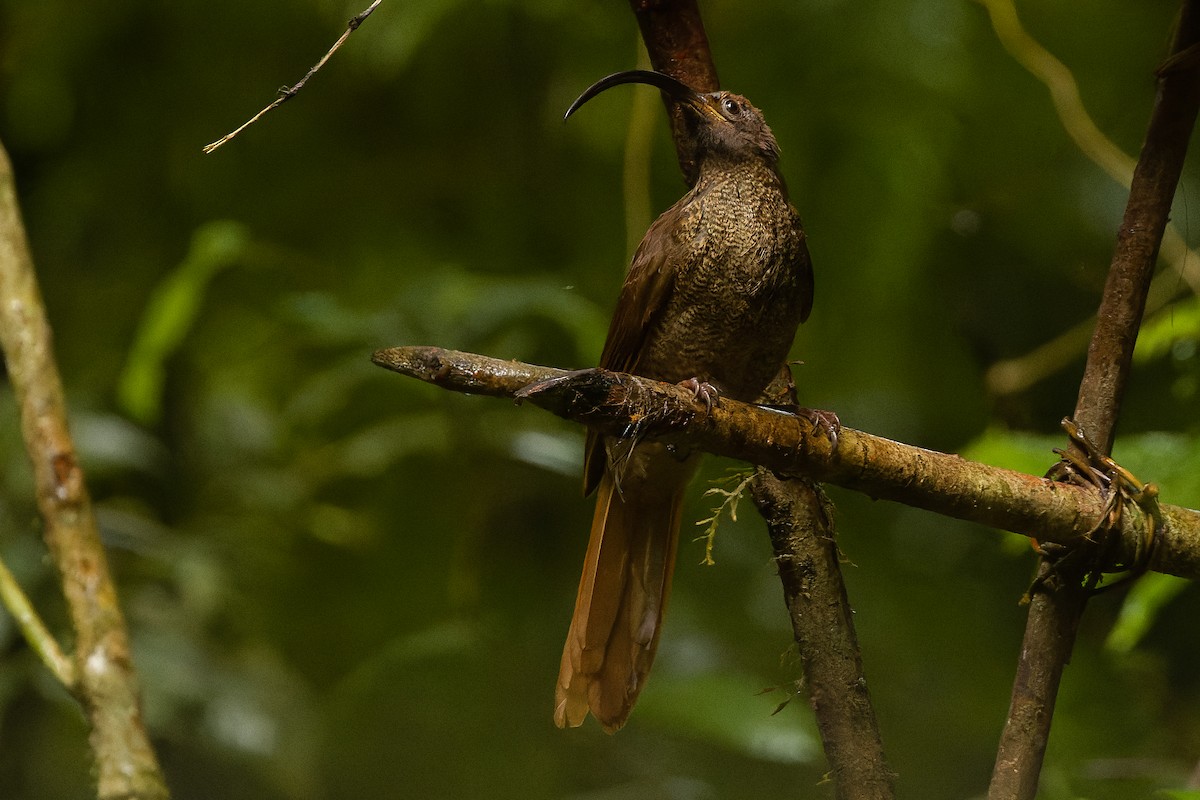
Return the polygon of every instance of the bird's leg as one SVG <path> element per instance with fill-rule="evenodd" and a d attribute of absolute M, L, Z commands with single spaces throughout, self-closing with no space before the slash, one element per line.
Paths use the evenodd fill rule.
<path fill-rule="evenodd" d="M 796 365 L 803 365 L 804 361 L 789 361 L 763 393 L 758 404 L 763 407 L 800 416 L 807 420 L 830 441 L 832 449 L 836 451 L 838 440 L 842 425 L 837 414 L 832 411 L 802 407 L 795 405 L 796 387 L 791 368 Z M 782 402 L 788 400 L 792 402 Z"/>

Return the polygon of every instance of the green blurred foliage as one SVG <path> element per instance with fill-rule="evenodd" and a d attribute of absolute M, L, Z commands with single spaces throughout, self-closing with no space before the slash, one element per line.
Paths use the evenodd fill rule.
<path fill-rule="evenodd" d="M 210 157 L 199 150 L 271 101 L 273 88 L 298 81 L 361 6 L 325 0 L 279 3 L 8 0 L 0 5 L 0 138 L 10 150 L 87 471 L 135 640 L 148 720 L 176 798 L 649 798 L 832 797 L 807 703 L 793 698 L 799 673 L 766 538 L 751 512 L 720 526 L 714 567 L 699 567 L 704 543 L 685 543 L 656 673 L 628 727 L 616 736 L 552 728 L 551 695 L 592 509 L 577 491 L 582 431 L 525 406 L 446 394 L 372 367 L 369 352 L 393 344 L 433 344 L 573 368 L 595 363 L 627 256 L 621 175 L 633 90 L 609 93 L 564 127 L 561 112 L 592 79 L 636 63 L 636 30 L 625 3 L 386 1 L 300 95 Z M 818 278 L 816 310 L 796 342 L 802 398 L 860 429 L 1037 473 L 1049 467 L 1083 362 L 1015 397 L 988 397 L 981 375 L 995 360 L 1019 356 L 1094 312 L 1125 195 L 1070 144 L 1042 88 L 1000 49 L 982 8 L 966 0 L 816 0 L 751 4 L 716 0 L 702 4 L 723 82 L 763 108 L 784 149 L 783 168 L 808 230 Z M 981 797 L 1008 702 L 1033 556 L 1005 535 L 833 490 L 860 640 L 900 798 Z M 1159 602 L 1107 594 L 1092 604 L 1058 705 L 1043 798 L 1180 796 L 1200 746 L 1196 593 L 1185 584 Z M 1167 0 L 1021 3 L 1026 25 L 1073 70 L 1098 125 L 1128 152 L 1138 149 L 1176 4 Z M 1148 321 L 1115 452 L 1169 501 L 1200 506 L 1197 330 L 1193 298 Z M 86 741 L 79 714 L 0 616 L 0 797 L 33 800 L 89 797 Z M 65 615 L 44 556 L 10 395 L 0 401 L 0 553 L 65 640 Z M 661 118 L 649 140 L 652 207 L 662 209 L 683 191 Z M 1174 220 L 1193 230 L 1196 169 L 1188 169 Z M 687 515 L 698 521 L 713 504 L 696 486 Z M 1104 645 L 1121 614 L 1131 627 L 1118 648 Z"/>

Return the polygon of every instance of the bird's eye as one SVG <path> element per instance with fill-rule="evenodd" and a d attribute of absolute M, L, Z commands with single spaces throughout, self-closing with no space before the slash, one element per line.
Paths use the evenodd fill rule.
<path fill-rule="evenodd" d="M 727 114 L 731 116 L 736 116 L 740 114 L 742 109 L 738 102 L 730 98 L 725 98 L 722 102 L 722 107 Z"/>

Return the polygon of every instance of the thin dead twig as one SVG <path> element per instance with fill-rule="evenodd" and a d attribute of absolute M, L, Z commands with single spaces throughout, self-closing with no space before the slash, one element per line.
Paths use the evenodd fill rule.
<path fill-rule="evenodd" d="M 208 155 L 234 138 L 269 112 L 291 99 L 304 87 L 307 82 L 332 56 L 361 25 L 383 0 L 374 0 L 370 6 L 350 20 L 346 29 L 339 38 L 314 66 L 306 74 L 300 81 L 289 87 L 285 86 L 280 89 L 276 99 L 236 129 L 219 139 L 204 146 L 203 152 Z"/>

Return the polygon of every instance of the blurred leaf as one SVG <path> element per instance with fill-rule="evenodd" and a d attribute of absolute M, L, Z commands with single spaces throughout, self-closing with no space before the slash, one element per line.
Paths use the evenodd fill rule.
<path fill-rule="evenodd" d="M 304 474 L 311 480 L 320 482 L 347 476 L 362 477 L 376 476 L 400 460 L 415 455 L 443 452 L 450 440 L 450 420 L 440 411 L 404 414 L 382 420 L 302 456 L 301 464 Z"/>
<path fill-rule="evenodd" d="M 89 475 L 95 477 L 130 471 L 153 473 L 161 469 L 168 459 L 169 454 L 163 443 L 141 427 L 121 416 L 113 413 L 97 413 L 86 411 L 71 415 L 71 426 L 77 446 L 82 456 Z"/>
<path fill-rule="evenodd" d="M 568 477 L 580 476 L 580 457 L 583 447 L 583 437 L 576 431 L 554 433 L 536 430 L 518 431 L 511 439 L 510 451 L 513 458 Z"/>
<path fill-rule="evenodd" d="M 119 402 L 124 411 L 143 424 L 154 424 L 160 416 L 166 362 L 180 346 L 199 313 L 207 286 L 220 271 L 234 264 L 244 251 L 249 241 L 248 233 L 240 224 L 228 221 L 204 223 L 193 235 L 191 246 L 183 262 L 161 282 L 150 297 L 118 383 L 117 393 Z"/>
<path fill-rule="evenodd" d="M 962 449 L 961 455 L 967 459 L 994 466 L 1035 475 L 1043 475 L 1057 459 L 1052 448 L 1065 446 L 1066 436 L 1037 435 L 1016 431 L 1011 431 L 992 425 Z"/>
<path fill-rule="evenodd" d="M 1126 654 L 1132 651 L 1153 625 L 1161 610 L 1177 596 L 1192 585 L 1191 581 L 1165 574 L 1150 573 L 1141 577 L 1129 591 L 1121 607 L 1118 617 L 1105 642 L 1106 649 L 1116 654 Z"/>
<path fill-rule="evenodd" d="M 579 351 L 599 353 L 607 327 L 607 314 L 560 279 L 537 275 L 515 278 L 479 274 L 454 268 L 441 268 L 414 284 L 400 297 L 400 304 L 429 334 L 449 342 L 479 341 L 517 323 L 540 317 L 560 327 Z"/>
<path fill-rule="evenodd" d="M 1144 363 L 1160 358 L 1176 349 L 1177 345 L 1186 344 L 1188 357 L 1195 357 L 1197 343 L 1200 339 L 1200 296 L 1193 295 L 1171 305 L 1145 322 L 1139 331 L 1134 356 L 1135 363 Z"/>
<path fill-rule="evenodd" d="M 358 345 L 365 341 L 375 340 L 387 333 L 395 334 L 395 328 L 403 325 L 403 321 L 395 319 L 402 313 L 394 308 L 366 311 L 350 308 L 341 298 L 327 292 L 306 292 L 285 296 L 279 304 L 280 315 L 285 319 L 298 324 L 315 343 L 330 346 Z"/>
<path fill-rule="evenodd" d="M 1158 484 L 1161 501 L 1193 508 L 1200 508 L 1200 471 L 1195 467 L 1200 461 L 1200 436 L 1180 433 L 1154 431 L 1140 434 L 1118 437 L 1113 449 L 1113 456 L 1121 465 L 1135 474 L 1141 481 Z"/>
<path fill-rule="evenodd" d="M 358 664 L 350 665 L 345 676 L 330 694 L 342 699 L 373 691 L 377 682 L 389 680 L 389 676 L 408 665 L 438 659 L 450 654 L 462 654 L 480 645 L 481 637 L 478 627 L 462 619 L 433 621 L 425 628 L 396 636 Z"/>
<path fill-rule="evenodd" d="M 371 21 L 372 25 L 368 30 L 378 31 L 374 47 L 364 46 L 352 51 L 352 58 L 361 61 L 367 61 L 390 72 L 399 72 L 408 62 L 421 45 L 433 34 L 439 22 L 462 5 L 461 0 L 426 0 L 418 3 L 405 3 L 387 7 L 386 13 L 377 13 Z"/>
<path fill-rule="evenodd" d="M 769 697 L 756 697 L 754 688 L 762 682 L 742 673 L 726 671 L 701 673 L 686 676 L 670 675 L 657 678 L 653 692 L 647 692 L 639 701 L 637 712 L 640 717 L 652 719 L 686 737 L 704 740 L 758 759 L 787 763 L 810 763 L 821 757 L 819 746 L 808 719 L 795 714 L 779 714 L 778 703 L 773 703 Z"/>

